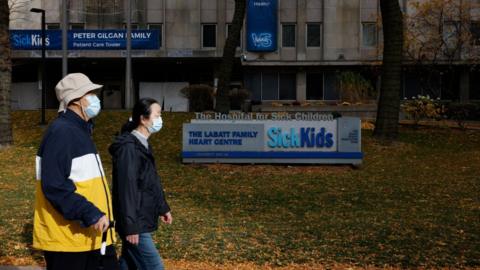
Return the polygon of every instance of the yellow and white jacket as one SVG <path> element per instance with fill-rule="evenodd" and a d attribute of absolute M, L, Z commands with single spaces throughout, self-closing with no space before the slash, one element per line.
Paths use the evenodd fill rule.
<path fill-rule="evenodd" d="M 33 240 L 33 247 L 41 250 L 67 252 L 81 252 L 101 249 L 102 234 L 89 226 L 94 224 L 105 214 L 110 221 L 114 221 L 110 193 L 101 161 L 91 137 L 92 124 L 83 120 L 74 112 L 68 110 L 60 113 L 58 118 L 51 124 L 45 134 L 36 158 L 36 189 Z M 115 240 L 115 233 L 113 227 L 107 231 L 107 245 L 111 245 Z"/>

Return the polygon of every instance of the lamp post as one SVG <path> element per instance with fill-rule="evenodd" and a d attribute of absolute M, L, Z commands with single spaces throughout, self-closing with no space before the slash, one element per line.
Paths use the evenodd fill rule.
<path fill-rule="evenodd" d="M 41 71 L 42 81 L 42 101 L 41 116 L 41 120 L 40 125 L 46 125 L 45 115 L 46 99 L 46 58 L 45 53 L 46 53 L 45 22 L 45 9 L 33 8 L 29 11 L 36 13 L 41 13 L 41 36 L 42 44 L 41 42 L 42 62 L 42 67 Z"/>
<path fill-rule="evenodd" d="M 68 0 L 62 0 L 62 78 L 66 76 L 68 72 L 68 44 L 67 40 L 68 32 Z"/>
<path fill-rule="evenodd" d="M 131 68 L 132 68 L 131 57 L 131 34 L 132 30 L 131 25 L 131 0 L 125 0 L 126 9 L 126 27 L 127 25 L 126 34 L 126 72 L 125 79 L 126 77 L 125 86 L 125 109 L 132 108 L 132 102 L 133 98 L 131 80 L 132 73 Z"/>

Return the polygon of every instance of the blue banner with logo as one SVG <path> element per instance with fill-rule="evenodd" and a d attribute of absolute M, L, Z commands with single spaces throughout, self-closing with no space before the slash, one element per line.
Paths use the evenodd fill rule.
<path fill-rule="evenodd" d="M 247 15 L 247 50 L 254 52 L 269 52 L 277 50 L 277 30 L 278 26 L 277 17 L 277 7 L 278 3 L 277 0 L 248 0 Z"/>
<path fill-rule="evenodd" d="M 126 30 L 68 30 L 68 50 L 126 50 Z M 10 30 L 10 38 L 12 49 L 17 50 L 40 50 L 42 45 L 41 30 Z M 132 30 L 132 49 L 154 50 L 159 49 L 160 45 L 159 30 Z M 45 42 L 47 50 L 62 50 L 62 35 L 61 30 L 46 30 L 46 35 Z"/>

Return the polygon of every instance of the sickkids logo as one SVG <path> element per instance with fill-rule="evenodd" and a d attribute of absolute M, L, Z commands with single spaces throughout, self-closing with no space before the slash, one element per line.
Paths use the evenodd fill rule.
<path fill-rule="evenodd" d="M 255 47 L 266 48 L 268 48 L 272 46 L 272 34 L 270 33 L 252 33 L 251 35 L 253 43 Z"/>
<path fill-rule="evenodd" d="M 14 44 L 19 47 L 28 47 L 32 46 L 34 47 L 41 46 L 42 44 L 42 38 L 40 34 L 21 35 L 17 34 L 12 34 L 12 35 L 11 39 Z M 50 46 L 50 39 L 47 34 L 45 40 L 45 46 Z"/>
<path fill-rule="evenodd" d="M 302 147 L 313 148 L 331 148 L 334 144 L 333 133 L 329 132 L 323 127 L 319 129 L 312 127 L 304 127 L 300 128 L 299 133 L 295 128 L 291 128 L 287 131 L 283 131 L 281 127 L 272 127 L 268 129 L 267 134 L 268 139 L 267 143 L 268 147 L 273 148 L 298 148 Z"/>

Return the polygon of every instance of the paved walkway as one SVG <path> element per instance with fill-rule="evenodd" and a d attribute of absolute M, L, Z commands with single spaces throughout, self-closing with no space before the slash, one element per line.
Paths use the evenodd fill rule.
<path fill-rule="evenodd" d="M 43 270 L 46 268 L 35 266 L 0 266 L 0 270 Z"/>

